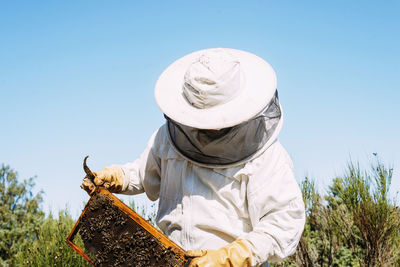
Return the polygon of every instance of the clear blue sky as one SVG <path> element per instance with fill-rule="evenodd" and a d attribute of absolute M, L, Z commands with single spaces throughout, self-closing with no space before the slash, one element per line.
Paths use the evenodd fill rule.
<path fill-rule="evenodd" d="M 350 157 L 366 165 L 373 159 L 372 153 L 376 152 L 382 161 L 394 167 L 393 191 L 400 191 L 400 125 L 399 121 L 400 109 L 400 1 L 234 1 L 0 1 L 0 163 L 7 164 L 19 172 L 21 179 L 38 175 L 36 188 L 45 190 L 44 209 L 56 211 L 68 205 L 73 215 L 78 215 L 87 196 L 79 187 L 83 175 L 82 160 L 85 155 L 90 155 L 89 166 L 94 170 L 113 164 L 120 164 L 135 160 L 144 148 L 151 133 L 163 123 L 163 117 L 154 100 L 153 88 L 157 78 L 168 65 L 180 57 L 195 50 L 213 47 L 228 47 L 246 50 L 262 57 L 270 63 L 277 72 L 279 93 L 285 116 L 285 123 L 279 138 L 294 160 L 298 182 L 306 175 L 317 180 L 321 188 L 325 188 L 336 175 L 341 175 Z M 139 202 L 144 197 L 136 197 Z"/>

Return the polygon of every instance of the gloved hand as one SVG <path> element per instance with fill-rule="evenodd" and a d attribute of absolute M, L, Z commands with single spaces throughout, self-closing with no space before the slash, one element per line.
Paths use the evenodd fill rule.
<path fill-rule="evenodd" d="M 186 252 L 186 256 L 191 257 L 195 257 L 190 263 L 189 267 L 228 267 L 232 266 L 237 267 L 251 266 L 251 259 L 252 253 L 243 239 L 239 239 L 217 250 L 190 250 Z"/>
<path fill-rule="evenodd" d="M 86 176 L 83 180 L 81 186 L 87 193 L 91 195 L 94 192 L 96 185 L 101 185 L 108 189 L 111 193 L 119 193 L 124 190 L 125 190 L 124 185 L 124 178 L 123 180 L 124 175 L 121 168 L 119 166 L 113 165 L 114 166 L 107 167 L 97 172 L 93 172 L 94 176 L 94 183 Z"/>

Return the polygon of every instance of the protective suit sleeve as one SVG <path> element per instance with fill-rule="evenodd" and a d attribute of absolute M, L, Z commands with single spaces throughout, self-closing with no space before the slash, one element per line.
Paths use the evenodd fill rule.
<path fill-rule="evenodd" d="M 247 194 L 248 200 L 248 207 L 253 230 L 241 238 L 248 241 L 253 254 L 252 264 L 256 266 L 266 261 L 273 262 L 279 261 L 289 256 L 294 253 L 303 231 L 305 222 L 305 210 L 300 189 L 294 177 L 293 165 L 289 157 L 279 143 L 273 150 L 279 155 L 272 159 L 273 165 L 267 169 L 262 168 L 249 178 L 249 186 Z"/>
<path fill-rule="evenodd" d="M 160 159 L 157 155 L 157 148 L 162 140 L 161 133 L 160 131 L 156 131 L 152 136 L 149 141 L 146 148 L 139 158 L 133 162 L 120 166 L 124 174 L 124 184 L 126 184 L 126 189 L 120 193 L 124 194 L 131 195 L 142 193 L 145 192 L 147 196 L 150 200 L 154 201 L 159 198 L 160 185 L 161 181 L 160 174 Z"/>

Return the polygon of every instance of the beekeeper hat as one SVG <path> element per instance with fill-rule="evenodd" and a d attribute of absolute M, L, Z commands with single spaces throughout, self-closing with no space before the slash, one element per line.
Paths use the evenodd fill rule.
<path fill-rule="evenodd" d="M 275 72 L 267 62 L 252 53 L 234 49 L 222 48 L 214 48 L 194 52 L 179 59 L 173 63 L 160 75 L 155 87 L 155 98 L 158 105 L 164 114 L 173 120 L 184 125 L 200 129 L 220 129 L 237 125 L 254 117 L 265 108 L 275 94 L 277 84 Z"/>

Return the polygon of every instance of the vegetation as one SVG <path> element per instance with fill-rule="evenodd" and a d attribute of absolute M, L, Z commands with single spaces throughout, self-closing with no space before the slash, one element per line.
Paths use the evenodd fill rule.
<path fill-rule="evenodd" d="M 306 177 L 301 184 L 303 196 L 306 207 L 307 219 L 303 235 L 297 248 L 296 253 L 283 262 L 271 265 L 274 266 L 400 266 L 400 210 L 395 201 L 389 194 L 393 170 L 376 161 L 370 170 L 362 170 L 358 164 L 350 163 L 342 176 L 334 179 L 328 189 L 327 193 L 323 195 L 318 192 L 314 181 Z M 42 192 L 33 195 L 34 177 L 19 183 L 17 173 L 8 167 L 3 165 L 0 170 L 0 266 L 89 266 L 76 252 L 66 245 L 66 238 L 75 223 L 67 210 L 61 211 L 55 219 L 51 213 L 46 218 L 41 208 L 42 198 Z M 130 206 L 138 210 L 140 214 L 154 224 L 155 218 L 155 212 L 149 212 L 143 207 L 137 207 L 133 201 Z M 75 241 L 82 247 L 82 242 L 75 237 Z"/>
<path fill-rule="evenodd" d="M 58 218 L 53 218 L 52 213 L 44 220 L 35 240 L 31 241 L 27 249 L 15 255 L 15 261 L 18 265 L 33 266 L 91 266 L 78 254 L 66 244 L 66 239 L 75 223 L 72 219 L 68 212 L 64 210 L 59 212 Z M 84 246 L 78 235 L 74 240 L 80 247 Z"/>
<path fill-rule="evenodd" d="M 306 207 L 307 219 L 305 229 L 295 254 L 284 262 L 273 266 L 391 266 L 400 266 L 400 211 L 396 204 L 395 200 L 390 197 L 389 192 L 393 170 L 386 167 L 378 161 L 372 167 L 370 171 L 362 171 L 359 165 L 350 163 L 343 177 L 336 177 L 329 188 L 327 195 L 321 196 L 316 189 L 315 182 L 306 178 L 301 185 L 302 192 Z"/>
<path fill-rule="evenodd" d="M 22 253 L 28 249 L 31 242 L 36 240 L 44 217 L 44 212 L 39 208 L 42 201 L 42 191 L 33 196 L 32 190 L 34 186 L 34 177 L 19 183 L 17 173 L 7 166 L 2 165 L 0 169 L 0 266 L 13 266 L 17 265 L 15 257 L 18 253 Z"/>
<path fill-rule="evenodd" d="M 0 266 L 89 266 L 85 261 L 66 244 L 66 239 L 74 224 L 74 222 L 67 211 L 60 211 L 58 218 L 54 219 L 51 213 L 45 218 L 44 213 L 41 209 L 42 197 L 42 191 L 35 195 L 31 192 L 34 186 L 34 178 L 30 178 L 20 183 L 18 181 L 18 174 L 7 166 L 2 165 L 0 171 Z"/>

